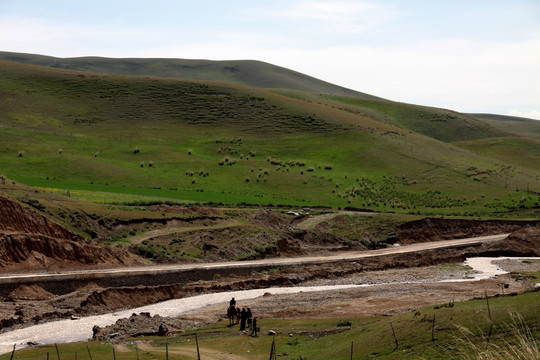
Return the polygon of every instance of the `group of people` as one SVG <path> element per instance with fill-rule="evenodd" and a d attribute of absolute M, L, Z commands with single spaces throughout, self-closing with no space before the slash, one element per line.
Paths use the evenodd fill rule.
<path fill-rule="evenodd" d="M 250 336 L 258 336 L 258 316 L 253 317 L 252 313 L 250 308 L 242 308 L 240 311 L 240 308 L 236 307 L 236 301 L 234 297 L 230 301 L 229 306 L 230 308 L 234 307 L 237 313 L 236 316 L 237 320 L 237 324 L 239 319 L 240 326 L 240 331 L 245 331 L 246 329 L 251 330 Z"/>

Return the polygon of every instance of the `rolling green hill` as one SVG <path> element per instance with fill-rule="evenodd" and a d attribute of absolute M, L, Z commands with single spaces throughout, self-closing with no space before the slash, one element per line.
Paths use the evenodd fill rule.
<path fill-rule="evenodd" d="M 48 56 L 18 53 L 0 52 L 0 59 L 45 66 L 83 71 L 128 75 L 170 77 L 191 80 L 216 81 L 239 84 L 257 88 L 290 89 L 309 92 L 347 96 L 371 99 L 376 99 L 376 97 L 342 87 L 281 67 L 258 61 L 243 60 L 227 61 L 194 60 L 178 59 L 153 59 L 131 58 L 120 59 L 97 57 L 57 58 Z"/>
<path fill-rule="evenodd" d="M 280 92 L 297 98 L 319 103 L 324 103 L 330 106 L 364 116 L 368 116 L 381 122 L 393 124 L 402 128 L 411 130 L 445 142 L 450 142 L 464 140 L 484 139 L 489 138 L 511 136 L 512 134 L 491 124 L 464 114 L 449 110 L 410 104 L 395 102 L 383 99 L 364 99 L 340 96 L 298 93 L 289 92 Z"/>
<path fill-rule="evenodd" d="M 107 75 L 0 61 L 0 173 L 14 180 L 55 191 L 77 190 L 92 199 L 98 194 L 114 194 L 115 202 L 125 194 L 186 201 L 202 201 L 211 203 L 351 207 L 411 213 L 483 215 L 532 209 L 539 204 L 540 181 L 537 169 L 524 167 L 510 159 L 503 161 L 480 155 L 414 131 L 402 123 L 415 123 L 418 112 L 426 111 L 432 116 L 447 116 L 448 110 L 416 107 L 377 100 L 366 101 L 357 106 L 357 100 L 333 99 L 310 100 L 297 94 L 293 96 L 239 85 L 165 78 Z M 456 134 L 452 120 L 444 124 L 450 134 Z M 487 126 L 494 133 L 483 138 L 504 133 Z M 457 140 L 459 136 L 453 135 L 446 140 Z"/>
<path fill-rule="evenodd" d="M 467 114 L 470 116 L 483 121 L 501 130 L 514 134 L 518 136 L 540 139 L 540 121 L 526 118 L 491 114 Z"/>

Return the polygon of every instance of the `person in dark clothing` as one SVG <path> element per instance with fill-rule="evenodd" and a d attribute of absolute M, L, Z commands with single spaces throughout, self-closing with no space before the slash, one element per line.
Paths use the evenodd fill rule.
<path fill-rule="evenodd" d="M 238 330 L 242 331 L 246 329 L 247 312 L 245 308 L 242 308 L 240 315 L 241 322 L 240 323 L 240 329 Z"/>
<path fill-rule="evenodd" d="M 158 330 L 158 336 L 164 336 L 168 334 L 168 328 L 162 323 L 160 323 Z"/>
<path fill-rule="evenodd" d="M 246 311 L 247 317 L 247 327 L 250 331 L 252 328 L 252 313 L 250 309 L 251 308 L 247 308 L 247 313 Z"/>
<path fill-rule="evenodd" d="M 230 306 L 236 306 L 236 301 L 234 297 L 230 300 Z"/>
<path fill-rule="evenodd" d="M 250 335 L 251 336 L 257 337 L 258 335 L 258 316 L 256 316 L 253 318 L 252 327 L 252 331 Z"/>

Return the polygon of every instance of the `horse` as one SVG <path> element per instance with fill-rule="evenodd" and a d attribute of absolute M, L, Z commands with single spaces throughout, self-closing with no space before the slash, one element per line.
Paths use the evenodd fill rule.
<path fill-rule="evenodd" d="M 227 316 L 229 320 L 229 326 L 232 326 L 236 324 L 238 319 L 237 318 L 237 308 L 233 305 L 231 305 L 227 310 Z"/>

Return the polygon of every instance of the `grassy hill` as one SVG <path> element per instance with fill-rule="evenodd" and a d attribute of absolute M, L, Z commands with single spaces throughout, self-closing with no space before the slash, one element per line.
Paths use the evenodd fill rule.
<path fill-rule="evenodd" d="M 540 182 L 537 168 L 524 167 L 510 159 L 502 161 L 482 156 L 422 134 L 406 124 L 419 124 L 417 113 L 426 113 L 434 117 L 455 116 L 446 110 L 419 107 L 374 100 L 360 101 L 342 97 L 311 100 L 297 92 L 288 95 L 232 84 L 145 77 L 110 75 L 64 70 L 5 61 L 0 61 L 0 168 L 3 175 L 27 184 L 58 191 L 77 190 L 92 198 L 99 194 L 119 194 L 115 199 L 150 196 L 166 199 L 232 204 L 254 204 L 275 205 L 353 207 L 413 213 L 460 214 L 481 215 L 532 208 L 539 203 Z M 455 115 L 456 119 L 444 123 L 445 131 L 433 128 L 432 133 L 451 134 L 446 140 L 467 140 L 470 136 L 459 136 L 454 124 L 470 122 L 468 117 Z M 487 126 L 472 134 L 472 139 L 486 138 L 507 133 Z"/>
<path fill-rule="evenodd" d="M 0 52 L 0 59 L 45 66 L 83 71 L 128 75 L 170 77 L 192 80 L 215 81 L 239 84 L 257 88 L 291 89 L 315 93 L 329 94 L 356 97 L 370 99 L 376 99 L 376 97 L 342 87 L 281 67 L 259 61 L 244 60 L 222 61 L 175 59 L 157 59 L 127 58 L 121 59 L 97 57 L 57 58 L 48 56 L 18 53 Z"/>
<path fill-rule="evenodd" d="M 446 142 L 465 140 L 483 139 L 497 137 L 512 136 L 509 132 L 484 121 L 473 117 L 450 110 L 396 102 L 383 99 L 364 99 L 341 96 L 287 92 L 282 92 L 282 94 L 317 103 L 323 103 L 338 109 L 369 117 L 384 123 L 388 123 Z"/>
<path fill-rule="evenodd" d="M 491 114 L 467 114 L 470 116 L 483 121 L 501 130 L 514 134 L 518 136 L 540 139 L 540 121 L 526 118 Z"/>

